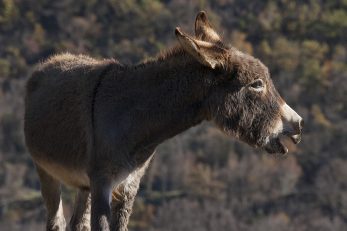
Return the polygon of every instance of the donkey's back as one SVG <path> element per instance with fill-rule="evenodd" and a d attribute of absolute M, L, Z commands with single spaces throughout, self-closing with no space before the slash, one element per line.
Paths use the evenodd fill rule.
<path fill-rule="evenodd" d="M 27 83 L 27 91 L 25 105 L 25 132 L 26 142 L 30 152 L 36 164 L 52 175 L 59 176 L 60 180 L 68 184 L 80 187 L 87 186 L 87 176 L 80 175 L 81 172 L 85 172 L 89 158 L 88 149 L 92 141 L 92 109 L 94 92 L 102 75 L 111 67 L 119 65 L 115 60 L 97 60 L 86 56 L 80 55 L 63 54 L 52 57 L 45 62 L 38 66 Z"/>

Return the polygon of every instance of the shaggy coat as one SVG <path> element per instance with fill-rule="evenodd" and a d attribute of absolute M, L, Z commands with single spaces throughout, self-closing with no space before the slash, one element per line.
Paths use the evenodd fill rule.
<path fill-rule="evenodd" d="M 54 56 L 38 66 L 27 83 L 27 90 L 25 104 L 25 131 L 26 143 L 37 168 L 41 183 L 41 191 L 48 211 L 47 230 L 65 230 L 66 225 L 62 210 L 62 204 L 60 194 L 60 184 L 64 183 L 79 189 L 69 227 L 73 230 L 127 230 L 127 225 L 140 180 L 158 144 L 205 120 L 213 121 L 224 132 L 253 146 L 263 148 L 272 153 L 287 153 L 287 148 L 278 140 L 281 134 L 289 135 L 296 144 L 300 141 L 302 119 L 282 99 L 271 81 L 268 69 L 257 59 L 225 45 L 211 26 L 204 12 L 199 12 L 195 24 L 195 38 L 183 33 L 178 27 L 175 31 L 179 45 L 153 60 L 134 66 L 125 66 L 114 60 L 98 60 L 82 55 L 63 54 Z"/>

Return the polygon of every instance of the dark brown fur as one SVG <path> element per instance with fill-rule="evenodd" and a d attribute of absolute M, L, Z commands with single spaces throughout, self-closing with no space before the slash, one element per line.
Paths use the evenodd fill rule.
<path fill-rule="evenodd" d="M 124 66 L 114 60 L 96 60 L 89 57 L 66 54 L 54 56 L 39 66 L 28 81 L 27 88 L 25 122 L 26 142 L 40 174 L 43 195 L 48 209 L 48 217 L 47 230 L 64 230 L 65 222 L 59 206 L 61 200 L 57 191 L 61 182 L 80 188 L 74 215 L 70 223 L 73 230 L 89 229 L 89 204 L 91 202 L 92 230 L 107 230 L 111 227 L 116 230 L 125 230 L 140 180 L 157 145 L 204 120 L 213 120 L 223 131 L 257 147 L 265 147 L 278 136 L 277 126 L 285 116 L 281 110 L 284 103 L 272 83 L 268 70 L 260 61 L 233 48 L 226 48 L 208 22 L 204 12 L 198 14 L 196 22 L 196 37 L 202 40 L 195 39 L 175 29 L 180 45 L 152 60 L 136 66 Z M 273 141 L 267 150 L 282 152 L 281 145 Z M 254 81 L 262 81 L 263 88 L 254 87 Z M 108 203 L 113 190 L 112 206 Z"/>

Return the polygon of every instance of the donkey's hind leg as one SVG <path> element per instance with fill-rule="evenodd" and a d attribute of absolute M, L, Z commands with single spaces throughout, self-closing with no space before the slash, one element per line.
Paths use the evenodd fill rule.
<path fill-rule="evenodd" d="M 44 170 L 40 166 L 36 165 L 36 168 L 40 179 L 42 196 L 47 210 L 48 215 L 47 219 L 46 230 L 51 231 L 65 231 L 66 227 L 66 222 L 64 217 L 61 196 L 61 186 L 60 182 L 55 179 L 51 176 Z"/>
<path fill-rule="evenodd" d="M 91 198 L 89 190 L 86 190 L 80 189 L 77 194 L 75 200 L 74 211 L 70 221 L 70 225 L 71 231 L 88 231 L 91 229 L 90 226 L 90 219 L 91 213 L 90 215 L 91 207 Z"/>

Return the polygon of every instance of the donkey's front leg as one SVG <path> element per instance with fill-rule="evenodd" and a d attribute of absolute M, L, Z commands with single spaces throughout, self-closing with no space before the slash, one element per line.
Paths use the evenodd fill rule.
<path fill-rule="evenodd" d="M 112 231 L 128 231 L 127 227 L 132 210 L 133 204 L 136 196 L 140 181 L 140 178 L 134 180 L 131 175 L 127 178 L 132 178 L 131 181 L 127 180 L 119 185 L 114 190 L 112 194 L 111 213 L 112 211 Z"/>
<path fill-rule="evenodd" d="M 146 170 L 151 160 L 153 155 L 148 158 L 148 159 L 143 165 L 139 167 L 127 176 L 127 178 L 113 190 L 112 197 L 111 209 L 112 217 L 112 226 L 111 224 L 112 231 L 128 231 L 127 227 L 132 210 L 133 205 L 137 192 L 139 188 L 140 181 Z"/>
<path fill-rule="evenodd" d="M 96 231 L 110 231 L 110 218 L 111 216 L 110 201 L 112 189 L 112 178 L 109 176 L 100 176 L 95 177 L 91 177 L 90 187 L 91 193 L 91 230 Z"/>

